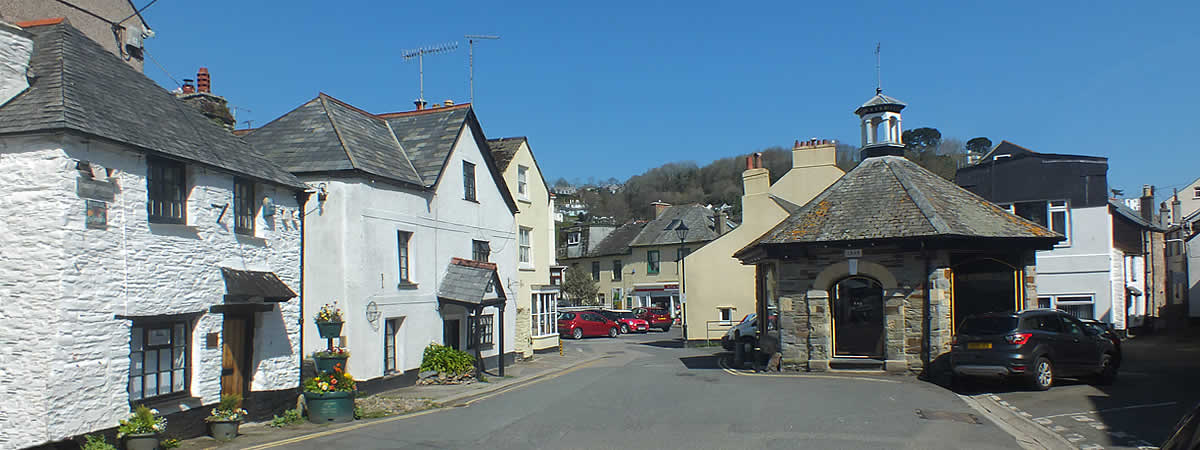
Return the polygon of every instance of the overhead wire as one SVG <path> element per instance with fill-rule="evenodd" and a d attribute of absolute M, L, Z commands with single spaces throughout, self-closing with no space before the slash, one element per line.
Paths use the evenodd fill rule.
<path fill-rule="evenodd" d="M 165 75 L 173 81 L 176 85 L 181 87 L 183 84 L 176 79 L 147 51 L 143 48 L 142 54 L 149 58 L 158 68 L 163 71 Z"/>
<path fill-rule="evenodd" d="M 118 23 L 113 22 L 110 20 L 93 12 L 71 3 L 65 0 L 55 0 L 62 4 L 82 12 L 102 21 L 115 27 L 119 26 Z"/>
<path fill-rule="evenodd" d="M 121 21 L 117 23 L 123 23 L 131 18 L 136 16 L 140 17 L 141 13 L 143 12 L 151 6 L 155 4 L 159 0 L 152 0 L 146 5 L 139 9 L 135 9 L 134 13 L 121 20 Z M 145 23 L 144 17 L 142 19 L 143 23 Z"/>

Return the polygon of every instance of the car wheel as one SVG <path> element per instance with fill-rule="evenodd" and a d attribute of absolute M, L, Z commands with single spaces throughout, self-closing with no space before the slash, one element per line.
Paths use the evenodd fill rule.
<path fill-rule="evenodd" d="M 663 332 L 667 332 L 669 331 L 671 327 L 670 325 L 665 325 L 667 326 L 663 326 L 662 329 Z"/>
<path fill-rule="evenodd" d="M 572 337 L 577 340 L 581 339 L 583 338 L 583 334 L 582 329 L 578 328 L 577 328 L 572 331 Z"/>
<path fill-rule="evenodd" d="M 626 334 L 627 334 L 631 331 L 630 330 L 627 324 L 622 324 L 620 329 L 621 333 Z"/>
<path fill-rule="evenodd" d="M 1094 379 L 1094 384 L 1101 385 L 1110 385 L 1115 381 L 1118 370 L 1115 359 L 1112 354 L 1106 353 L 1102 356 L 1101 364 L 1101 368 Z"/>
<path fill-rule="evenodd" d="M 609 329 L 609 333 L 608 334 L 610 338 L 614 338 L 618 336 L 618 329 L 615 327 L 613 327 Z"/>
<path fill-rule="evenodd" d="M 1049 359 L 1043 356 L 1038 358 L 1035 362 L 1031 383 L 1032 387 L 1037 390 L 1042 391 L 1048 390 L 1052 386 L 1054 379 L 1054 372 L 1053 365 Z"/>

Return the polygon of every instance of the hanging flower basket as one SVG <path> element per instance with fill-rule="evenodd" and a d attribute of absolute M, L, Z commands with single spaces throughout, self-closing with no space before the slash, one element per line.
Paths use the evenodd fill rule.
<path fill-rule="evenodd" d="M 334 372 L 336 366 L 342 368 L 346 367 L 346 362 L 349 356 L 314 356 L 314 360 L 316 369 L 319 373 L 324 372 Z"/>
<path fill-rule="evenodd" d="M 344 322 L 339 321 L 337 322 L 318 322 L 316 323 L 320 337 L 323 339 L 331 339 L 339 337 L 344 324 Z"/>

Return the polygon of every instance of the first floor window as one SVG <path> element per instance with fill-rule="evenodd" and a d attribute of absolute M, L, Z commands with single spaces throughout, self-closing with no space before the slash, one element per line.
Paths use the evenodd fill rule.
<path fill-rule="evenodd" d="M 1067 239 L 1057 246 L 1068 246 L 1070 242 L 1070 214 L 1068 202 L 1064 200 L 1056 200 L 1054 201 L 1042 201 L 1022 202 L 998 205 L 1012 213 L 1063 235 Z"/>
<path fill-rule="evenodd" d="M 184 164 L 177 162 L 163 159 L 149 158 L 147 162 L 147 198 L 148 220 L 152 223 L 161 223 L 186 224 L 186 205 L 187 195 L 185 171 Z"/>
<path fill-rule="evenodd" d="M 1094 305 L 1094 296 L 1090 295 L 1055 295 L 1053 296 L 1042 296 L 1038 298 L 1038 306 L 1041 308 L 1055 308 L 1061 310 L 1078 319 L 1094 319 L 1096 315 Z"/>
<path fill-rule="evenodd" d="M 476 261 L 487 262 L 490 256 L 490 246 L 487 241 L 473 240 L 472 243 L 472 259 Z"/>
<path fill-rule="evenodd" d="M 399 326 L 400 319 L 389 319 L 385 321 L 384 340 L 384 363 L 385 373 L 394 373 L 398 371 L 396 357 L 396 337 Z"/>
<path fill-rule="evenodd" d="M 558 302 L 556 293 L 532 293 L 531 298 L 532 306 L 531 310 L 532 318 L 532 336 L 537 337 L 548 336 L 557 334 L 557 304 Z"/>
<path fill-rule="evenodd" d="M 469 339 L 467 348 L 472 350 L 477 342 L 481 348 L 487 348 L 493 345 L 493 315 L 471 316 L 468 322 L 468 333 Z"/>
<path fill-rule="evenodd" d="M 660 254 L 658 250 L 648 250 L 647 253 L 647 273 L 651 275 L 655 275 L 659 273 L 660 265 Z"/>
<path fill-rule="evenodd" d="M 463 160 L 463 172 L 464 194 L 464 199 L 470 201 L 476 201 L 475 169 L 475 164 Z"/>
<path fill-rule="evenodd" d="M 146 322 L 134 323 L 131 331 L 130 354 L 129 395 L 130 401 L 136 401 L 175 394 L 185 394 L 188 388 L 189 366 L 189 324 L 183 321 L 173 322 Z"/>
<path fill-rule="evenodd" d="M 234 181 L 234 205 L 235 233 L 254 236 L 255 231 L 255 187 L 253 181 L 235 176 Z"/>
<path fill-rule="evenodd" d="M 595 282 L 600 280 L 600 274 L 601 270 L 599 261 L 593 261 L 591 269 L 592 273 L 592 278 Z"/>
<path fill-rule="evenodd" d="M 531 238 L 532 228 L 520 227 L 519 232 L 519 262 L 523 264 L 532 264 L 531 245 Z"/>
<path fill-rule="evenodd" d="M 621 260 L 612 260 L 612 281 L 622 281 L 622 272 L 623 268 Z"/>
<path fill-rule="evenodd" d="M 398 257 L 399 279 L 402 283 L 411 283 L 409 260 L 409 243 L 412 233 L 403 231 L 397 231 L 397 245 Z"/>

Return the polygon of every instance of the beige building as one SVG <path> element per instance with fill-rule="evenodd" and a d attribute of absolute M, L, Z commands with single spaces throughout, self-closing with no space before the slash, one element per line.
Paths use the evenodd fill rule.
<path fill-rule="evenodd" d="M 30 22 L 42 22 L 50 19 L 63 18 L 74 27 L 137 70 L 143 71 L 143 40 L 153 35 L 149 27 L 130 0 L 74 0 L 70 2 L 74 7 L 55 0 L 0 0 L 0 19 L 21 26 L 31 26 Z"/>
<path fill-rule="evenodd" d="M 596 243 L 589 246 L 584 256 L 564 259 L 570 270 L 580 270 L 590 273 L 599 288 L 598 300 L 601 305 L 617 309 L 627 309 L 644 306 L 657 306 L 669 308 L 674 317 L 680 317 L 683 308 L 680 299 L 680 283 L 689 283 L 688 278 L 680 279 L 680 270 L 686 261 L 681 262 L 680 258 L 700 249 L 718 237 L 729 232 L 735 226 L 724 214 L 697 204 L 673 206 L 656 201 L 656 219 L 649 221 L 637 221 L 625 224 L 608 233 Z M 677 230 L 682 223 L 687 232 L 681 237 Z"/>
<path fill-rule="evenodd" d="M 559 286 L 551 284 L 551 266 L 556 265 L 556 252 L 554 218 L 554 199 L 525 137 L 513 137 L 488 140 L 492 155 L 518 205 L 519 211 L 516 216 L 518 252 L 518 280 L 510 283 L 509 290 L 517 293 L 517 311 L 515 351 L 525 357 L 532 356 L 534 351 L 558 346 L 557 313 Z"/>
<path fill-rule="evenodd" d="M 729 327 L 755 309 L 755 267 L 741 264 L 733 255 L 785 219 L 790 212 L 805 204 L 841 177 L 845 173 L 836 166 L 836 142 L 828 140 L 795 143 L 792 154 L 793 164 L 791 169 L 772 185 L 759 154 L 748 156 L 747 170 L 743 173 L 742 222 L 739 227 L 686 257 L 685 287 L 687 334 L 684 339 L 691 340 L 719 339 Z"/>

